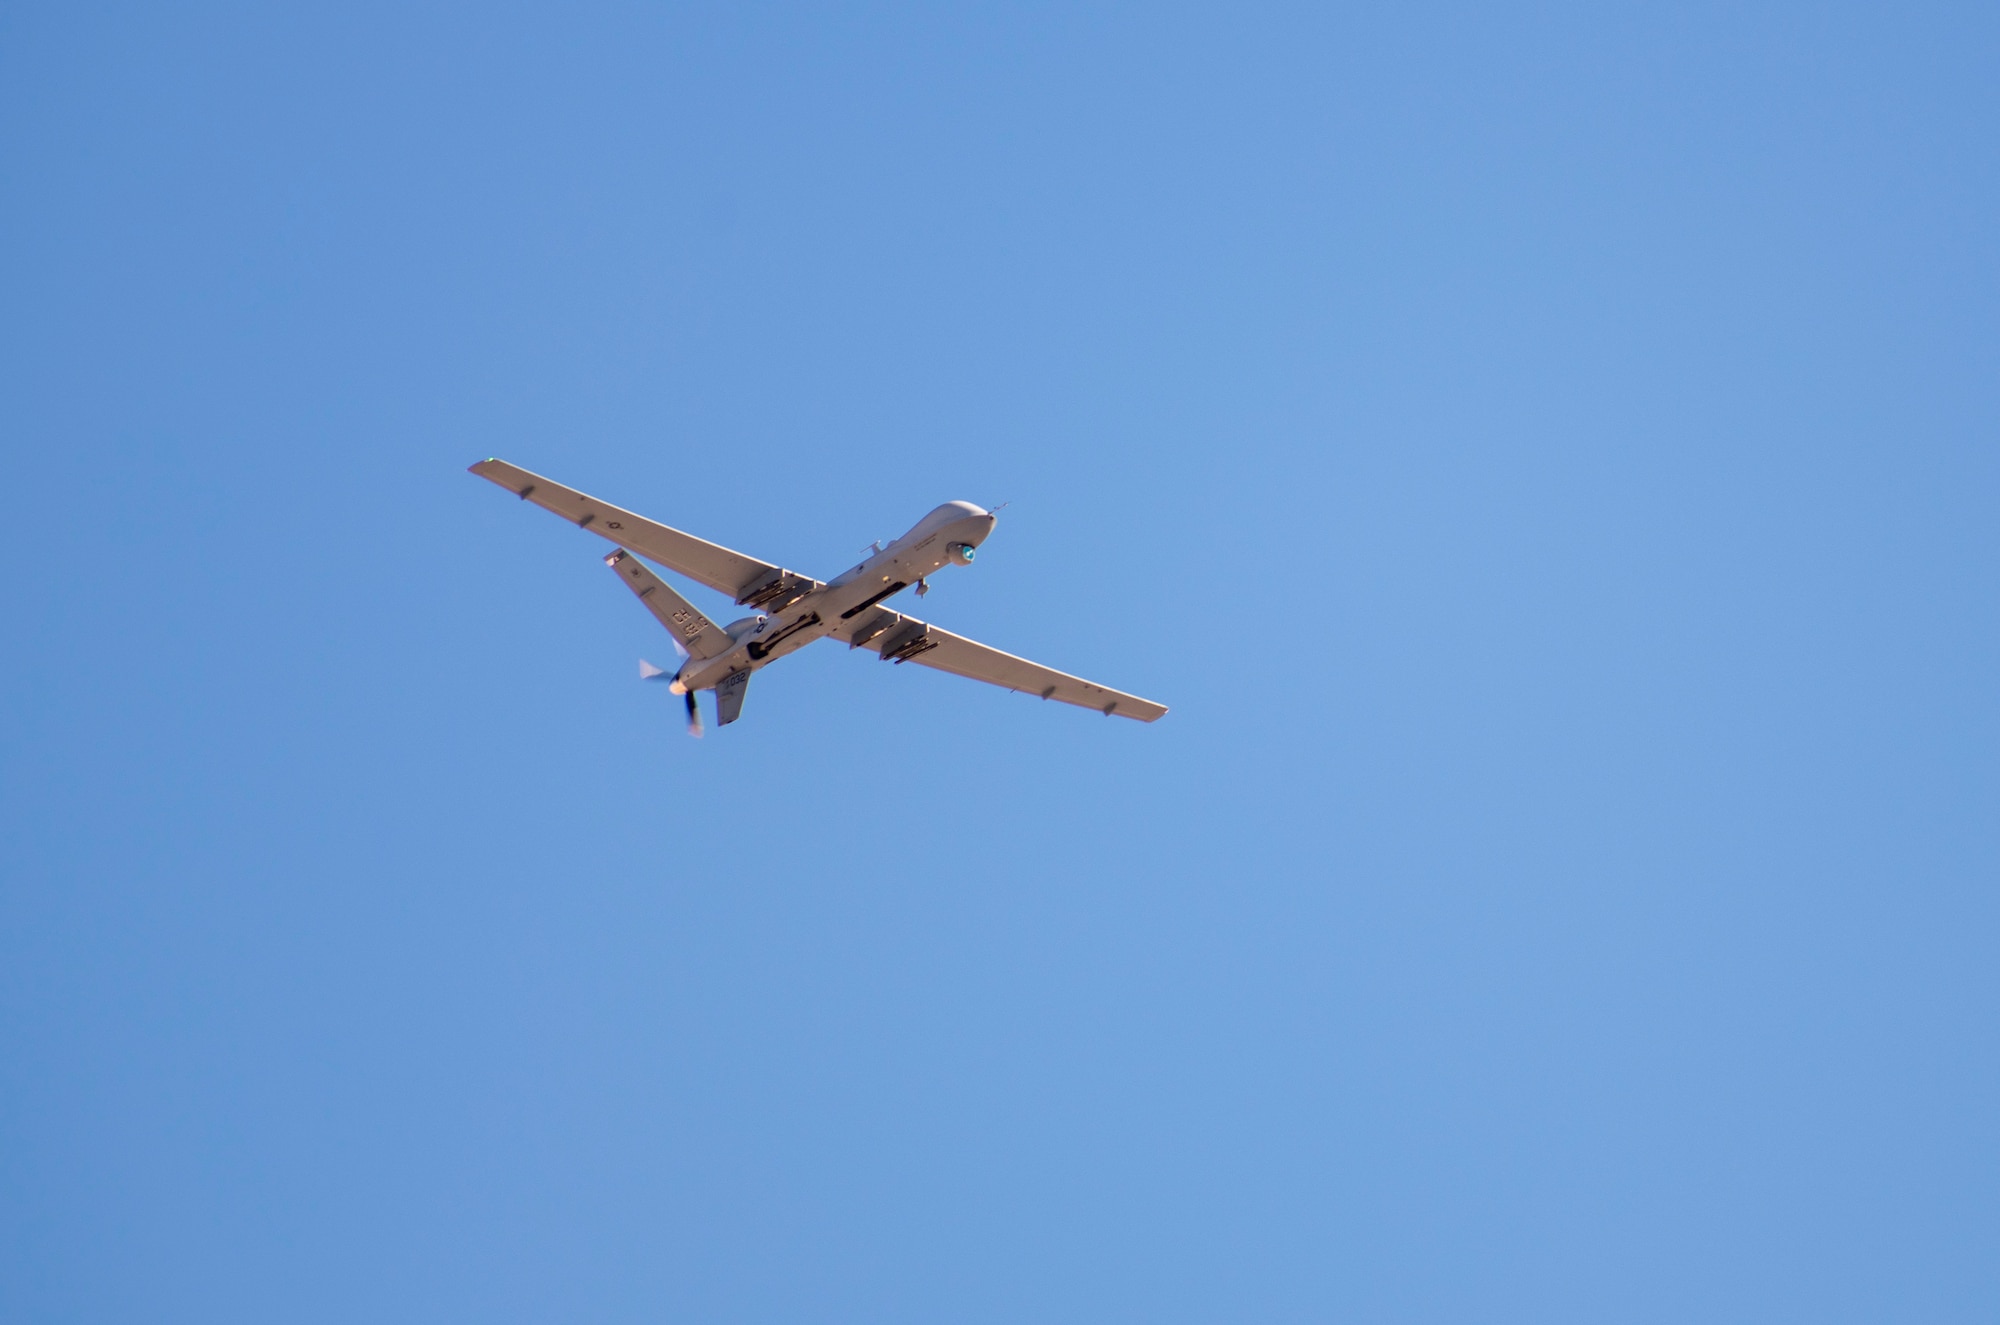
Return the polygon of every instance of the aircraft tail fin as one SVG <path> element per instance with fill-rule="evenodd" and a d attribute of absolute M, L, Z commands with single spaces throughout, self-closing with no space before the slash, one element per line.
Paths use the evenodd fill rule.
<path fill-rule="evenodd" d="M 690 604 L 637 557 L 621 548 L 603 558 L 667 630 L 678 648 L 696 658 L 706 660 L 726 652 L 734 645 L 729 636 Z"/>
<path fill-rule="evenodd" d="M 734 722 L 740 716 L 750 676 L 749 669 L 735 671 L 715 688 L 718 726 Z"/>

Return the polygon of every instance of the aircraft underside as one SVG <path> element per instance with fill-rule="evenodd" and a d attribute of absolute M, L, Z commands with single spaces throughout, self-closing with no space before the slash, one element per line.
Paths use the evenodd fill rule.
<path fill-rule="evenodd" d="M 897 664 L 911 661 L 1013 690 L 1150 723 L 1168 712 L 1164 705 L 1103 687 L 991 648 L 883 606 L 887 599 L 914 585 L 921 596 L 930 577 L 948 565 L 969 565 L 997 521 L 992 513 L 966 502 L 940 505 L 903 536 L 827 583 L 748 557 L 610 505 L 502 461 L 487 459 L 470 471 L 619 545 L 604 560 L 666 629 L 684 660 L 676 672 L 641 663 L 643 678 L 668 681 L 671 690 L 685 696 L 691 730 L 700 733 L 696 691 L 714 691 L 719 726 L 739 717 L 750 677 L 758 670 L 819 638 L 833 638 Z M 640 558 L 655 561 L 731 598 L 754 613 L 725 627 L 714 624 Z"/>

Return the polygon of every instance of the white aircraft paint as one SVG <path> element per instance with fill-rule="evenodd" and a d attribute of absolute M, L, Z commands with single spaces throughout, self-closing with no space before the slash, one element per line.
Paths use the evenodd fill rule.
<path fill-rule="evenodd" d="M 738 717 L 749 678 L 755 671 L 817 639 L 831 637 L 899 664 L 907 661 L 1059 701 L 1148 722 L 1166 714 L 1166 707 L 1000 652 L 882 606 L 889 598 L 949 565 L 969 565 L 997 522 L 994 514 L 968 502 L 949 502 L 928 513 L 910 531 L 825 584 L 726 549 L 597 500 L 500 460 L 490 459 L 469 467 L 474 473 L 619 545 L 605 560 L 668 630 L 685 661 L 669 682 L 677 694 L 716 691 L 720 725 Z M 640 560 L 643 556 L 730 596 L 756 613 L 719 628 Z M 699 729 L 690 698 L 690 724 Z"/>

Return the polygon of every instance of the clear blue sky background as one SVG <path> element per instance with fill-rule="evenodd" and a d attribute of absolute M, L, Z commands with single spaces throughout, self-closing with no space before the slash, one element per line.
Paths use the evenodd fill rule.
<path fill-rule="evenodd" d="M 10 5 L 0 17 L 0 437 L 7 481 L 0 751 L 0 1317 L 10 1321 L 1992 1321 L 2000 1311 L 2000 828 L 2000 521 L 2000 21 L 1991 5 L 1311 7 L 128 6 Z M 942 575 L 924 613 L 951 628 L 1174 706 L 1149 728 L 819 646 L 758 677 L 742 723 L 695 743 L 635 662 L 667 647 L 583 534 L 463 473 L 495 454 L 751 553 L 825 575 L 947 498 L 1012 503 L 975 569 Z"/>

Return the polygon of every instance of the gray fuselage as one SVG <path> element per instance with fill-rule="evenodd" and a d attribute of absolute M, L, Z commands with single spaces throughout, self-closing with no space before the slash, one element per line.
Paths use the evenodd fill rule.
<path fill-rule="evenodd" d="M 967 564 L 972 552 L 988 537 L 997 523 L 995 515 L 968 502 L 950 502 L 934 509 L 905 534 L 825 585 L 772 614 L 748 617 L 727 627 L 735 647 L 711 659 L 688 659 L 671 684 L 675 693 L 712 688 L 739 671 L 755 670 L 839 628 L 845 622 L 950 564 Z"/>

